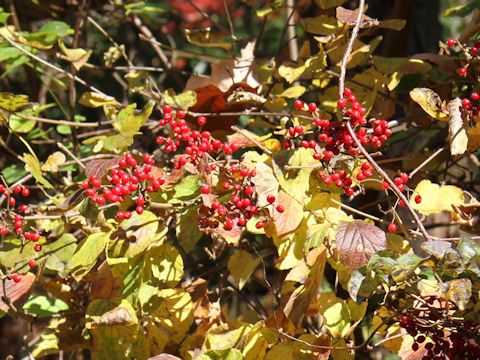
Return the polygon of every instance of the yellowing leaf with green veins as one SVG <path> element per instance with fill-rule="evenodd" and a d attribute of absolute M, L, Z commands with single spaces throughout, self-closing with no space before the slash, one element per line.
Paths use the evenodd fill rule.
<path fill-rule="evenodd" d="M 188 90 L 184 92 L 177 95 L 172 95 L 167 91 L 164 92 L 164 100 L 166 104 L 174 105 L 182 109 L 186 110 L 191 107 L 195 105 L 197 101 L 197 95 L 195 91 L 191 90 Z"/>
<path fill-rule="evenodd" d="M 110 233 L 98 232 L 90 235 L 79 244 L 74 254 L 73 254 L 70 266 L 72 275 L 76 281 L 80 281 L 93 267 L 97 261 L 98 257 L 102 254 L 109 239 Z"/>
<path fill-rule="evenodd" d="M 154 318 L 155 323 L 162 328 L 168 335 L 171 341 L 178 343 L 182 340 L 192 324 L 194 319 L 193 314 L 193 304 L 190 295 L 186 292 L 180 289 L 174 288 L 176 289 L 167 289 L 159 290 L 158 296 L 163 300 L 159 306 L 151 312 Z"/>
<path fill-rule="evenodd" d="M 9 92 L 0 92 L 0 108 L 1 108 L 9 112 L 13 112 L 17 111 L 21 108 L 30 104 L 29 99 L 27 95 L 16 95 Z"/>
<path fill-rule="evenodd" d="M 343 337 L 349 332 L 351 325 L 351 316 L 349 307 L 345 301 L 334 303 L 331 307 L 327 308 L 323 314 L 324 319 L 324 323 L 326 327 L 334 337 Z"/>
<path fill-rule="evenodd" d="M 51 189 L 53 187 L 48 180 L 44 178 L 42 172 L 40 162 L 36 156 L 31 154 L 24 153 L 23 155 L 25 162 L 25 169 L 28 173 L 29 171 L 37 181 L 46 187 Z"/>
<path fill-rule="evenodd" d="M 150 354 L 143 328 L 138 324 L 128 326 L 111 326 L 101 327 L 90 330 L 92 338 L 92 343 L 91 356 L 92 360 L 119 359 L 126 359 L 147 360 Z"/>
<path fill-rule="evenodd" d="M 454 212 L 452 205 L 460 205 L 464 204 L 465 200 L 462 189 L 452 185 L 440 185 L 433 183 L 429 180 L 422 180 L 416 187 L 414 192 L 410 197 L 410 203 L 413 208 L 423 215 L 429 215 L 438 213 L 442 211 L 447 211 Z M 421 195 L 421 202 L 417 204 L 414 200 L 417 195 Z"/>
<path fill-rule="evenodd" d="M 260 258 L 254 258 L 249 252 L 242 250 L 238 250 L 229 259 L 227 267 L 230 273 L 238 284 L 240 291 L 246 283 L 257 266 L 260 262 Z"/>
<path fill-rule="evenodd" d="M 94 92 L 85 92 L 81 97 L 78 102 L 80 104 L 85 106 L 94 108 L 103 106 L 107 105 L 111 105 L 115 106 L 119 105 L 116 100 L 112 97 L 101 94 Z"/>
<path fill-rule="evenodd" d="M 449 121 L 449 117 L 447 113 L 442 109 L 442 101 L 438 94 L 432 90 L 428 88 L 415 88 L 409 92 L 411 99 L 419 104 L 426 113 L 432 117 L 438 120 L 443 121 Z"/>
<path fill-rule="evenodd" d="M 58 170 L 58 166 L 62 165 L 65 163 L 66 159 L 65 155 L 61 152 L 57 151 L 50 155 L 49 156 L 44 164 L 41 166 L 41 170 L 44 171 L 56 172 Z"/>
<path fill-rule="evenodd" d="M 48 334 L 41 334 L 39 339 L 33 346 L 31 352 L 34 358 L 38 358 L 53 354 L 57 354 L 59 351 L 58 343 L 59 341 L 55 333 L 50 333 Z"/>

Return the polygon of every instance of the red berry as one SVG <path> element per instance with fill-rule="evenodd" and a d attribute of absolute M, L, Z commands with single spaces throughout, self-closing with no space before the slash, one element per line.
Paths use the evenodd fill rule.
<path fill-rule="evenodd" d="M 417 203 L 417 204 L 421 203 L 422 199 L 423 198 L 419 195 L 416 195 L 414 199 L 415 203 Z"/>
<path fill-rule="evenodd" d="M 223 184 L 223 188 L 224 190 L 228 190 L 230 187 L 230 183 L 228 182 L 224 182 Z"/>
<path fill-rule="evenodd" d="M 390 186 L 384 179 L 382 182 L 382 186 L 385 190 L 390 188 Z"/>
<path fill-rule="evenodd" d="M 363 162 L 361 166 L 362 170 L 369 170 L 371 167 L 371 165 L 367 162 Z"/>
<path fill-rule="evenodd" d="M 344 96 L 347 97 L 348 97 L 352 95 L 352 92 L 350 88 L 345 88 L 344 91 Z"/>
<path fill-rule="evenodd" d="M 117 214 L 117 219 L 122 220 L 125 218 L 125 213 L 122 211 L 118 211 Z"/>
<path fill-rule="evenodd" d="M 464 67 L 460 68 L 458 71 L 460 76 L 466 76 L 467 72 L 467 69 Z"/>
<path fill-rule="evenodd" d="M 409 179 L 409 175 L 406 173 L 402 173 L 400 177 L 401 177 L 402 181 L 404 184 L 407 183 Z"/>
<path fill-rule="evenodd" d="M 202 116 L 199 116 L 197 120 L 198 125 L 202 126 L 206 124 L 206 117 Z"/>
<path fill-rule="evenodd" d="M 34 247 L 34 249 L 36 252 L 40 252 L 42 249 L 42 245 L 38 244 L 37 243 Z"/>
<path fill-rule="evenodd" d="M 308 107 L 309 107 L 309 111 L 311 112 L 315 112 L 315 111 L 317 108 L 317 104 L 313 103 L 310 103 Z"/>
<path fill-rule="evenodd" d="M 132 215 L 133 214 L 129 211 L 126 211 L 124 214 L 124 218 L 126 219 L 130 219 Z"/>
<path fill-rule="evenodd" d="M 13 191 L 14 193 L 18 193 L 22 191 L 22 186 L 20 185 L 16 185 L 15 187 L 14 185 Z"/>
<path fill-rule="evenodd" d="M 246 224 L 246 218 L 242 217 L 238 219 L 238 225 L 243 226 L 247 225 Z"/>
<path fill-rule="evenodd" d="M 9 231 L 8 228 L 4 227 L 2 228 L 0 228 L 0 234 L 3 235 L 7 235 Z"/>
<path fill-rule="evenodd" d="M 350 196 L 354 194 L 354 189 L 350 187 L 346 187 L 348 188 L 345 188 L 345 194 Z"/>
<path fill-rule="evenodd" d="M 452 47 L 455 45 L 455 40 L 453 39 L 448 39 L 447 42 L 447 46 Z"/>
<path fill-rule="evenodd" d="M 462 100 L 462 104 L 465 108 L 466 107 L 471 104 L 471 103 L 470 99 L 466 98 L 465 98 L 463 99 Z"/>
<path fill-rule="evenodd" d="M 16 202 L 15 198 L 11 197 L 9 200 L 10 207 L 11 206 L 15 206 Z"/>
<path fill-rule="evenodd" d="M 296 100 L 294 104 L 295 108 L 299 110 L 302 109 L 303 105 L 303 101 L 301 100 Z"/>
<path fill-rule="evenodd" d="M 403 200 L 399 200 L 398 205 L 401 207 L 405 207 L 405 204 Z"/>
<path fill-rule="evenodd" d="M 275 201 L 275 196 L 271 195 L 268 195 L 267 197 L 267 201 L 271 204 L 273 204 Z"/>
<path fill-rule="evenodd" d="M 474 92 L 471 94 L 471 98 L 474 100 L 479 100 L 480 98 L 480 94 L 478 92 Z"/>
<path fill-rule="evenodd" d="M 388 226 L 388 228 L 389 232 L 393 233 L 397 231 L 397 225 L 394 223 L 390 223 Z"/>
<path fill-rule="evenodd" d="M 264 227 L 265 225 L 263 221 L 258 221 L 256 224 L 256 228 L 260 229 Z"/>
<path fill-rule="evenodd" d="M 140 214 L 138 215 L 142 214 L 144 210 L 143 206 L 137 206 L 135 212 L 136 210 L 137 214 Z"/>
<path fill-rule="evenodd" d="M 394 180 L 394 182 L 397 186 L 403 184 L 403 181 L 401 177 L 395 177 Z"/>
<path fill-rule="evenodd" d="M 255 190 L 254 186 L 247 186 L 245 189 L 245 193 L 248 195 L 252 195 L 253 194 Z"/>
<path fill-rule="evenodd" d="M 18 274 L 14 274 L 12 277 L 12 279 L 15 283 L 19 283 L 21 280 L 22 279 L 20 274 L 16 273 Z"/>
<path fill-rule="evenodd" d="M 139 196 L 136 201 L 137 205 L 139 206 L 143 206 L 145 202 L 145 200 L 143 196 Z"/>
<path fill-rule="evenodd" d="M 337 106 L 341 109 L 345 108 L 348 102 L 348 99 L 344 98 L 337 100 Z"/>
<path fill-rule="evenodd" d="M 37 265 L 36 260 L 34 259 L 29 260 L 29 264 L 28 262 L 30 268 L 32 269 L 36 267 Z"/>
<path fill-rule="evenodd" d="M 38 233 L 34 233 L 32 236 L 32 240 L 33 242 L 37 242 L 40 238 L 40 234 Z"/>
<path fill-rule="evenodd" d="M 282 213 L 284 212 L 284 207 L 282 205 L 278 205 L 276 208 L 277 212 Z"/>
<path fill-rule="evenodd" d="M 301 125 L 297 125 L 294 129 L 296 133 L 301 134 L 303 133 L 303 127 Z"/>
<path fill-rule="evenodd" d="M 201 188 L 201 193 L 204 194 L 209 194 L 211 189 L 210 188 L 208 185 L 203 185 Z"/>

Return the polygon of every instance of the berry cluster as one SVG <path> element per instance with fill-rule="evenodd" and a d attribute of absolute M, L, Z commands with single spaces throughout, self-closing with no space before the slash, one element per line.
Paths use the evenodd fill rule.
<path fill-rule="evenodd" d="M 480 334 L 480 324 L 463 323 L 457 322 L 448 317 L 448 324 L 441 312 L 440 301 L 435 297 L 432 296 L 425 299 L 430 306 L 420 309 L 416 309 L 412 311 L 407 315 L 400 316 L 400 326 L 405 329 L 408 334 L 415 339 L 411 349 L 415 352 L 419 350 L 422 345 L 427 353 L 421 358 L 421 360 L 478 358 L 480 355 L 480 342 L 478 341 Z"/>
<path fill-rule="evenodd" d="M 464 55 L 467 60 L 467 64 L 458 69 L 458 74 L 463 77 L 466 77 L 468 72 L 468 68 L 470 64 L 470 60 L 476 59 L 479 55 L 480 47 L 480 41 L 474 41 L 470 44 L 465 45 L 458 42 L 453 39 L 448 39 L 446 44 L 450 47 L 454 47 L 455 45 L 459 46 L 461 51 Z"/>
<path fill-rule="evenodd" d="M 40 239 L 40 234 L 37 232 L 24 231 L 25 224 L 24 221 L 24 217 L 21 213 L 25 214 L 29 209 L 28 205 L 24 204 L 18 206 L 17 200 L 19 200 L 15 197 L 20 195 L 25 198 L 30 195 L 30 189 L 21 185 L 15 185 L 12 189 L 8 189 L 2 184 L 0 184 L 0 191 L 8 200 L 8 204 L 7 211 L 2 211 L 0 214 L 0 218 L 3 224 L 0 228 L 0 235 L 5 236 L 10 233 L 9 226 L 9 221 L 6 219 L 10 219 L 13 226 L 15 235 L 21 239 L 24 244 L 30 241 L 34 243 L 38 242 Z M 17 283 L 21 281 L 22 278 L 20 274 L 16 273 L 12 275 L 12 280 Z M 31 269 L 35 268 L 37 264 L 35 259 L 30 259 L 28 263 Z M 36 252 L 40 252 L 43 246 L 39 244 L 35 244 L 34 249 Z M 18 213 L 15 212 L 16 207 L 18 207 Z"/>
<path fill-rule="evenodd" d="M 177 110 L 174 115 L 171 105 L 166 105 L 163 109 L 163 118 L 159 120 L 159 125 L 163 127 L 170 124 L 172 135 L 167 137 L 159 136 L 156 139 L 156 143 L 163 146 L 163 150 L 167 153 L 176 152 L 180 147 L 184 146 L 184 150 L 185 154 L 177 158 L 173 165 L 175 169 L 179 169 L 188 162 L 195 165 L 199 159 L 203 157 L 205 153 L 216 153 L 221 150 L 227 155 L 230 155 L 241 147 L 238 143 L 223 143 L 220 140 L 213 138 L 209 131 L 192 130 L 185 119 L 186 115 L 185 111 L 181 110 Z M 203 116 L 197 117 L 197 123 L 200 129 L 206 124 L 207 119 Z M 212 164 L 214 168 L 216 164 Z"/>
<path fill-rule="evenodd" d="M 345 154 L 355 157 L 359 154 L 358 148 L 347 127 L 347 121 L 351 124 L 358 139 L 362 145 L 372 144 L 376 148 L 380 147 L 392 134 L 392 130 L 389 128 L 387 120 L 371 120 L 372 129 L 365 128 L 368 122 L 365 116 L 366 110 L 360 103 L 350 89 L 346 88 L 343 93 L 345 97 L 338 100 L 337 107 L 343 111 L 344 121 L 334 121 L 322 119 L 316 115 L 317 105 L 311 102 L 308 106 L 308 111 L 312 113 L 316 127 L 310 134 L 305 133 L 303 127 L 299 125 L 288 129 L 289 136 L 284 143 L 284 148 L 290 148 L 294 139 L 300 139 L 302 147 L 314 149 L 313 159 L 321 161 L 325 170 L 320 172 L 319 175 L 327 185 L 334 184 L 343 189 L 347 195 L 352 195 L 355 190 L 351 187 L 353 183 L 352 174 L 346 174 L 344 170 L 335 171 L 331 169 L 327 171 L 331 159 L 336 155 Z M 356 174 L 356 180 L 361 181 L 372 175 L 370 163 L 366 162 L 362 166 L 362 171 Z M 294 105 L 299 110 L 304 109 L 305 105 L 301 100 L 297 100 Z"/>
<path fill-rule="evenodd" d="M 145 198 L 144 196 L 145 192 L 152 193 L 158 191 L 165 182 L 165 177 L 155 177 L 152 172 L 154 160 L 150 155 L 145 154 L 140 164 L 132 154 L 128 153 L 118 161 L 118 168 L 113 168 L 105 177 L 104 182 L 96 175 L 91 175 L 89 179 L 82 182 L 82 186 L 91 201 L 99 205 L 104 205 L 107 203 L 123 203 L 127 197 L 136 197 L 136 206 L 135 210 L 138 214 L 142 214 L 144 210 Z M 132 214 L 130 211 L 118 211 L 117 216 L 117 220 L 129 219 Z"/>
<path fill-rule="evenodd" d="M 231 196 L 227 201 L 221 202 L 217 200 L 211 202 L 210 206 L 203 206 L 200 212 L 201 217 L 199 221 L 200 228 L 217 228 L 221 222 L 223 228 L 228 231 L 233 229 L 235 225 L 242 227 L 246 226 L 247 221 L 259 213 L 263 209 L 256 206 L 255 188 L 252 184 L 251 179 L 256 176 L 256 170 L 250 170 L 246 167 L 240 168 L 236 166 L 231 166 L 226 173 L 227 181 L 223 181 L 222 188 L 226 196 L 231 194 Z M 211 189 L 208 185 L 204 185 L 201 189 L 202 194 L 207 195 L 211 193 Z M 274 195 L 267 195 L 267 202 L 273 206 L 276 200 Z M 255 224 L 258 229 L 263 228 L 265 224 L 264 220 L 260 220 Z M 275 209 L 280 213 L 284 211 L 284 207 L 279 204 Z"/>

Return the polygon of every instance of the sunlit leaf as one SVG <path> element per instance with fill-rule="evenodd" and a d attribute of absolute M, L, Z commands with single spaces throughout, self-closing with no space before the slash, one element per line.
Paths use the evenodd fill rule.
<path fill-rule="evenodd" d="M 440 185 L 433 183 L 429 180 L 422 180 L 416 187 L 414 192 L 410 198 L 410 203 L 415 210 L 424 215 L 429 215 L 438 213 L 442 211 L 448 211 L 453 212 L 452 205 L 460 205 L 464 204 L 465 200 L 462 189 L 452 185 Z M 421 195 L 421 202 L 417 204 L 414 200 L 417 195 Z"/>
<path fill-rule="evenodd" d="M 194 45 L 205 47 L 218 47 L 223 48 L 227 50 L 231 49 L 232 45 L 221 40 L 212 35 L 210 26 L 203 29 L 197 29 L 193 30 L 187 29 L 184 30 L 187 41 Z"/>
<path fill-rule="evenodd" d="M 325 325 L 332 335 L 336 337 L 341 337 L 345 336 L 348 332 L 351 326 L 351 319 L 350 310 L 346 302 L 342 301 L 343 302 L 338 302 L 333 305 L 325 310 L 323 314 Z"/>
<path fill-rule="evenodd" d="M 443 297 L 444 298 L 455 303 L 462 312 L 472 296 L 472 283 L 470 279 L 454 279 L 447 282 L 441 283 L 440 287 Z"/>
<path fill-rule="evenodd" d="M 7 278 L 5 281 L 5 288 L 2 283 L 0 287 L 0 310 L 6 313 L 10 310 L 9 306 L 5 303 L 3 299 L 4 297 L 8 299 L 12 302 L 15 307 L 21 307 L 27 300 L 31 292 L 36 276 L 31 273 L 27 273 L 22 276 L 21 282 L 15 282 L 11 279 Z"/>
<path fill-rule="evenodd" d="M 30 313 L 39 317 L 43 317 L 48 316 L 59 313 L 60 311 L 69 310 L 69 305 L 60 299 L 52 299 L 47 297 L 43 295 L 38 295 L 33 297 L 32 297 L 23 305 L 23 309 L 28 311 Z"/>
<path fill-rule="evenodd" d="M 256 13 L 258 17 L 262 18 L 270 14 L 274 11 L 284 6 L 284 1 L 282 0 L 275 0 L 270 3 L 256 10 Z"/>
<path fill-rule="evenodd" d="M 66 160 L 66 159 L 65 155 L 61 152 L 57 151 L 50 155 L 49 156 L 46 161 L 41 167 L 41 170 L 44 171 L 54 172 L 58 171 L 58 166 L 60 166 L 64 164 Z"/>
<path fill-rule="evenodd" d="M 49 181 L 43 177 L 40 162 L 36 156 L 31 154 L 24 153 L 23 156 L 25 160 L 25 169 L 26 171 L 31 173 L 36 180 L 43 185 L 48 188 L 53 188 L 53 187 Z"/>
<path fill-rule="evenodd" d="M 229 259 L 227 267 L 230 273 L 238 284 L 240 291 L 246 283 L 257 266 L 260 262 L 260 258 L 256 257 L 256 258 L 246 251 L 242 250 L 238 250 Z"/>
<path fill-rule="evenodd" d="M 100 255 L 102 254 L 109 239 L 109 234 L 102 232 L 90 234 L 85 240 L 83 240 L 79 245 L 72 257 L 70 266 L 71 268 L 72 275 L 78 282 L 92 269 Z"/>
<path fill-rule="evenodd" d="M 127 300 L 123 299 L 119 302 L 115 300 L 110 300 L 98 299 L 92 301 L 89 305 L 86 312 L 86 327 L 89 329 L 100 327 L 109 327 L 121 325 L 126 326 L 136 324 L 139 322 L 132 306 Z"/>
<path fill-rule="evenodd" d="M 423 259 L 413 254 L 404 254 L 398 258 L 395 264 L 392 269 L 392 277 L 397 283 L 408 279 L 418 266 Z"/>
<path fill-rule="evenodd" d="M 177 95 L 172 95 L 167 91 L 164 92 L 164 100 L 166 104 L 174 105 L 182 109 L 186 110 L 191 107 L 195 105 L 197 101 L 197 95 L 195 91 L 192 90 L 188 90 L 184 92 Z"/>
<path fill-rule="evenodd" d="M 437 94 L 432 90 L 428 88 L 416 88 L 409 92 L 411 99 L 419 104 L 426 113 L 432 117 L 438 120 L 445 121 L 449 120 L 448 114 L 444 112 L 441 106 L 442 102 L 438 94 Z"/>
<path fill-rule="evenodd" d="M 337 229 L 335 238 L 336 242 L 336 248 L 341 262 L 352 272 L 362 265 L 366 264 L 372 255 L 381 250 L 386 250 L 386 235 L 381 229 L 360 219 L 340 225 Z"/>
<path fill-rule="evenodd" d="M 0 108 L 1 108 L 9 112 L 14 112 L 25 106 L 29 105 L 29 99 L 27 95 L 16 95 L 9 92 L 0 92 Z"/>
<path fill-rule="evenodd" d="M 109 105 L 117 106 L 118 104 L 116 100 L 112 97 L 101 94 L 94 92 L 85 92 L 81 97 L 78 102 L 80 104 L 85 106 L 94 108 Z"/>

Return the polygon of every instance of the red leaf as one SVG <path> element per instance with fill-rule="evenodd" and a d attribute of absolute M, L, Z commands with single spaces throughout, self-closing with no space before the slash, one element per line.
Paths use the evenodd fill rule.
<path fill-rule="evenodd" d="M 117 166 L 118 162 L 121 158 L 119 156 L 114 158 L 108 159 L 104 159 L 94 160 L 87 163 L 86 166 L 85 172 L 88 179 L 91 175 L 96 175 L 99 177 L 97 178 L 102 178 L 110 169 Z"/>
<path fill-rule="evenodd" d="M 35 280 L 36 276 L 31 273 L 22 274 L 22 278 L 20 282 L 16 283 L 11 279 L 7 279 L 5 284 L 6 296 L 15 306 L 15 307 L 20 308 L 27 300 L 30 294 L 32 286 Z M 9 308 L 7 304 L 1 300 L 0 301 L 0 309 L 4 312 L 8 312 Z M 3 286 L 4 285 L 0 284 L 0 300 L 4 295 L 4 291 Z"/>
<path fill-rule="evenodd" d="M 352 273 L 359 267 L 367 263 L 372 255 L 377 252 L 386 249 L 386 234 L 379 228 L 362 220 L 356 220 L 354 221 L 341 224 L 336 231 L 336 245 L 339 259 L 349 270 Z"/>

